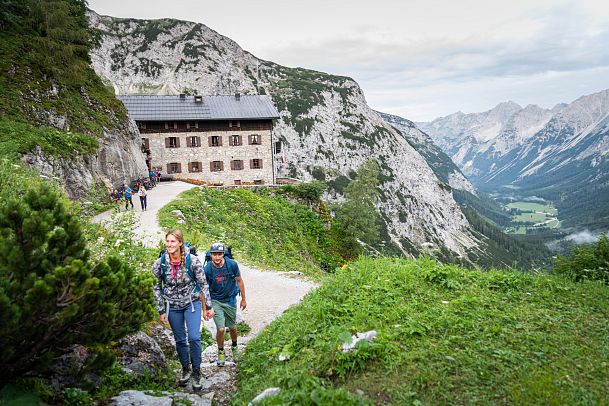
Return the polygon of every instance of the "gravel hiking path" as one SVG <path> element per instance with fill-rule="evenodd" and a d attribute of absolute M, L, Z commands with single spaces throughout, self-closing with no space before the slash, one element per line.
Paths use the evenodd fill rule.
<path fill-rule="evenodd" d="M 240 268 L 245 285 L 247 304 L 247 308 L 240 313 L 243 320 L 251 327 L 251 331 L 245 336 L 239 338 L 240 348 L 246 345 L 249 340 L 257 335 L 274 319 L 283 313 L 286 309 L 300 301 L 309 292 L 318 285 L 300 278 L 280 272 L 259 270 L 240 263 Z M 162 182 L 148 192 L 148 206 L 146 211 L 141 211 L 138 196 L 133 197 L 135 215 L 139 225 L 134 231 L 135 238 L 147 247 L 157 248 L 159 243 L 164 237 L 164 231 L 158 223 L 158 211 L 184 191 L 199 186 L 177 181 L 171 182 Z M 232 354 L 227 350 L 227 366 L 221 369 L 215 365 L 216 344 L 204 349 L 202 370 L 205 384 L 203 394 L 215 392 L 214 403 L 225 404 L 230 401 L 231 392 L 235 390 L 235 382 L 236 367 L 232 360 Z M 93 221 L 103 224 L 113 220 L 112 211 L 108 211 L 94 217 Z M 205 322 L 206 327 L 215 337 L 215 327 L 212 322 Z M 125 212 L 124 205 L 120 205 L 121 211 L 118 215 Z M 204 251 L 206 247 L 200 247 L 198 251 Z M 235 256 L 239 261 L 239 252 Z"/>

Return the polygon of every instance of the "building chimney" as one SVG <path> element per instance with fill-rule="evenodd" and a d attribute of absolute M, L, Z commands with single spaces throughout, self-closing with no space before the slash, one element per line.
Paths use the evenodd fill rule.
<path fill-rule="evenodd" d="M 235 98 L 238 102 L 240 99 L 240 93 L 236 93 L 235 96 Z"/>
<path fill-rule="evenodd" d="M 200 95 L 195 95 L 194 98 L 194 102 L 197 103 L 203 103 L 203 97 Z"/>

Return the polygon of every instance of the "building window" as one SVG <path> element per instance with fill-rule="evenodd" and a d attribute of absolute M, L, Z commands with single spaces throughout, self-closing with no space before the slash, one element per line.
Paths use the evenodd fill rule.
<path fill-rule="evenodd" d="M 213 172 L 218 172 L 223 170 L 223 162 L 221 161 L 212 161 L 210 166 L 210 170 Z"/>
<path fill-rule="evenodd" d="M 232 128 L 239 128 L 240 126 L 240 121 L 236 120 L 229 120 L 229 127 Z"/>
<path fill-rule="evenodd" d="M 149 139 L 147 138 L 142 138 L 142 148 L 145 152 L 146 151 L 150 149 L 149 143 Z"/>
<path fill-rule="evenodd" d="M 141 129 L 146 129 L 146 123 L 144 122 L 138 122 L 138 127 Z"/>
<path fill-rule="evenodd" d="M 262 169 L 262 159 L 252 159 L 250 165 L 251 169 Z"/>
<path fill-rule="evenodd" d="M 235 179 L 234 182 L 235 185 L 241 185 L 242 183 L 240 179 Z"/>
<path fill-rule="evenodd" d="M 277 154 L 281 153 L 281 149 L 282 145 L 281 146 L 281 141 L 278 141 L 274 143 L 274 153 Z"/>
<path fill-rule="evenodd" d="M 201 163 L 199 162 L 193 162 L 189 163 L 189 172 L 193 173 L 197 172 L 201 172 Z"/>
<path fill-rule="evenodd" d="M 180 146 L 180 142 L 179 137 L 166 137 L 165 140 L 165 147 L 168 148 L 179 148 Z"/>
<path fill-rule="evenodd" d="M 238 146 L 242 145 L 242 137 L 239 135 L 231 135 L 230 141 L 231 141 L 230 145 L 233 146 Z"/>
<path fill-rule="evenodd" d="M 200 137 L 196 136 L 189 136 L 191 137 L 187 137 L 187 145 L 190 147 L 199 147 L 201 146 Z"/>
<path fill-rule="evenodd" d="M 261 143 L 261 139 L 260 135 L 256 134 L 252 134 L 249 136 L 250 140 L 250 145 L 260 145 Z"/>
<path fill-rule="evenodd" d="M 169 174 L 180 173 L 181 173 L 181 165 L 182 164 L 173 162 L 174 163 L 168 163 L 167 166 L 167 171 Z"/>
<path fill-rule="evenodd" d="M 187 127 L 187 129 L 196 128 L 198 128 L 198 122 L 194 121 L 195 122 L 188 122 L 186 123 Z"/>
<path fill-rule="evenodd" d="M 210 136 L 209 139 L 209 146 L 213 147 L 222 146 L 222 137 L 220 136 Z"/>
<path fill-rule="evenodd" d="M 264 183 L 264 181 L 260 179 L 254 179 L 254 185 L 263 185 Z"/>
<path fill-rule="evenodd" d="M 241 160 L 232 160 L 231 163 L 231 169 L 234 170 L 242 170 L 243 168 L 243 161 Z"/>

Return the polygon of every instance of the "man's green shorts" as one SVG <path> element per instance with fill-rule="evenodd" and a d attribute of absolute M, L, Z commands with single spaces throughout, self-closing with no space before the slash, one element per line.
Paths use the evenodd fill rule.
<path fill-rule="evenodd" d="M 228 303 L 222 302 L 216 300 L 212 300 L 212 305 L 214 312 L 214 320 L 217 330 L 225 327 L 234 328 L 236 324 L 236 306 L 232 306 Z"/>

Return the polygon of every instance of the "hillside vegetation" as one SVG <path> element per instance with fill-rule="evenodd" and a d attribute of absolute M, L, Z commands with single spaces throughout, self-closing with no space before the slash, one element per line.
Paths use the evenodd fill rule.
<path fill-rule="evenodd" d="M 267 399 L 264 404 L 517 404 L 607 404 L 609 400 L 609 344 L 608 340 L 609 288 L 600 282 L 575 283 L 559 276 L 523 274 L 503 271 L 479 272 L 439 263 L 429 259 L 410 260 L 362 258 L 325 279 L 321 287 L 306 298 L 300 306 L 291 309 L 248 345 L 240 370 L 240 392 L 233 404 L 244 404 L 268 387 L 280 387 L 279 395 Z M 379 335 L 370 343 L 361 341 L 352 352 L 343 353 L 340 348 L 355 333 L 375 329 Z"/>
<path fill-rule="evenodd" d="M 278 189 L 261 188 L 257 190 L 241 188 L 225 190 L 206 188 L 198 188 L 183 193 L 179 198 L 163 208 L 160 213 L 161 225 L 166 228 L 184 228 L 172 212 L 178 209 L 184 214 L 187 233 L 191 239 L 191 243 L 201 250 L 206 250 L 213 241 L 221 241 L 232 246 L 237 259 L 258 267 L 284 271 L 301 271 L 309 275 L 320 275 L 321 270 L 331 271 L 342 261 L 339 253 L 340 245 L 329 229 L 329 215 L 319 200 L 315 200 L 317 213 L 309 209 L 310 201 L 307 205 L 307 199 L 296 200 L 294 195 L 289 193 L 290 188 Z"/>
<path fill-rule="evenodd" d="M 46 0 L 42 1 L 26 0 L 17 2 L 2 0 L 0 7 L 0 155 L 12 159 L 39 146 L 47 154 L 69 158 L 79 154 L 90 154 L 96 151 L 99 145 L 98 139 L 103 133 L 104 128 L 110 129 L 115 128 L 126 118 L 126 109 L 102 83 L 90 66 L 89 50 L 91 37 L 85 13 L 87 2 L 80 0 Z"/>

